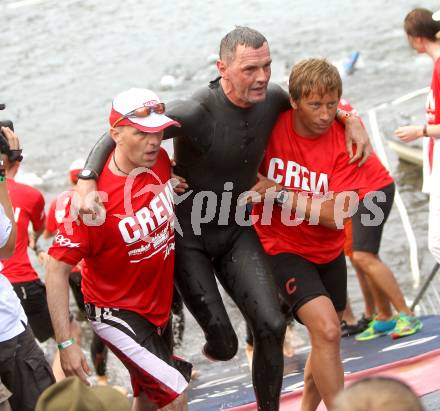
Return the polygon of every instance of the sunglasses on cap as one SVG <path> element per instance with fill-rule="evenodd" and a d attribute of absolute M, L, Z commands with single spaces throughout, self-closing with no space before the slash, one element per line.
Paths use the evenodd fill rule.
<path fill-rule="evenodd" d="M 158 114 L 163 114 L 165 111 L 165 104 L 163 103 L 157 103 L 157 104 L 150 106 L 143 106 L 135 109 L 117 119 L 113 124 L 112 127 L 114 127 L 123 120 L 130 117 L 145 117 L 149 116 L 152 112 L 154 112 Z"/>

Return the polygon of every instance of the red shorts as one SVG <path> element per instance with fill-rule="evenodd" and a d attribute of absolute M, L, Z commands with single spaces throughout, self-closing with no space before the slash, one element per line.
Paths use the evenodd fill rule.
<path fill-rule="evenodd" d="M 95 332 L 121 361 L 130 374 L 134 397 L 138 397 L 142 390 L 151 401 L 161 408 L 175 400 L 187 387 L 190 379 L 192 366 L 191 364 L 173 355 L 169 342 L 159 329 L 137 313 L 125 310 L 112 308 L 97 308 L 90 304 L 86 304 L 87 315 Z"/>

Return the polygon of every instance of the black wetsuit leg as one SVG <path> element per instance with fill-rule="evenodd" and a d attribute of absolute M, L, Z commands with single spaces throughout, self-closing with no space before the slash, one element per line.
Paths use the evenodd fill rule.
<path fill-rule="evenodd" d="M 229 360 L 234 356 L 237 350 L 238 341 L 227 314 L 215 280 L 214 267 L 221 284 L 239 308 L 251 328 L 254 339 L 253 382 L 259 410 L 270 411 L 278 410 L 283 371 L 282 343 L 285 330 L 285 318 L 281 311 L 276 291 L 275 283 L 271 276 L 271 271 L 267 258 L 252 227 L 222 227 L 206 228 L 200 238 L 185 232 L 184 241 L 180 236 L 176 236 L 176 260 L 175 269 L 177 286 L 188 308 L 192 313 L 204 332 L 207 341 L 204 350 L 209 356 L 218 360 Z"/>
<path fill-rule="evenodd" d="M 69 278 L 69 284 L 73 294 L 76 303 L 80 311 L 85 312 L 84 296 L 83 296 L 81 288 L 82 278 L 81 272 L 77 272 L 75 271 L 70 273 Z"/>
<path fill-rule="evenodd" d="M 254 350 L 252 371 L 253 377 L 253 382 L 259 410 L 269 410 L 274 411 L 279 409 L 279 398 L 281 389 L 283 372 L 283 353 L 282 348 L 286 325 L 285 317 L 281 310 L 275 285 L 268 260 L 255 232 L 252 227 L 241 227 L 235 232 L 232 249 L 216 263 L 217 276 L 221 284 L 235 302 L 245 318 L 251 329 L 254 341 Z"/>
<path fill-rule="evenodd" d="M 175 286 L 173 291 L 172 312 L 172 324 L 173 344 L 173 348 L 177 349 L 181 347 L 183 342 L 183 336 L 185 328 L 185 317 L 182 297 L 180 295 Z"/>
<path fill-rule="evenodd" d="M 195 237 L 190 240 L 186 234 L 184 240 L 177 234 L 176 239 L 175 284 L 185 304 L 204 332 L 206 341 L 204 352 L 210 357 L 217 360 L 226 361 L 234 357 L 237 351 L 238 345 L 237 337 L 233 329 L 223 303 L 216 281 L 211 257 L 203 249 L 202 245 Z"/>
<path fill-rule="evenodd" d="M 106 376 L 106 369 L 108 353 L 108 349 L 101 338 L 94 331 L 92 341 L 90 347 L 92 360 L 95 368 L 96 374 L 99 376 Z"/>

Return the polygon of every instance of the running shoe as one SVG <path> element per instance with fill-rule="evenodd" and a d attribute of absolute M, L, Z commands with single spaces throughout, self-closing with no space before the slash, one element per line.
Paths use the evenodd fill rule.
<path fill-rule="evenodd" d="M 397 319 L 396 325 L 393 330 L 389 333 L 392 339 L 396 339 L 407 336 L 412 335 L 421 330 L 424 324 L 416 317 L 407 315 L 403 313 L 400 313 Z"/>
<path fill-rule="evenodd" d="M 367 329 L 369 325 L 372 320 L 372 318 L 367 318 L 364 313 L 363 315 L 362 313 L 362 317 L 358 320 L 356 324 L 349 324 L 344 320 L 342 320 L 340 324 L 341 330 L 341 337 L 346 337 L 355 335 L 360 333 Z"/>
<path fill-rule="evenodd" d="M 357 327 L 357 323 L 355 324 L 349 324 L 344 320 L 343 319 L 340 323 L 341 333 L 341 337 L 347 337 L 356 334 L 358 331 Z"/>
<path fill-rule="evenodd" d="M 394 319 L 386 321 L 379 320 L 375 320 L 371 321 L 367 329 L 366 329 L 361 333 L 355 336 L 355 340 L 360 341 L 366 341 L 370 340 L 386 335 L 395 328 L 396 324 L 396 320 Z"/>
<path fill-rule="evenodd" d="M 358 330 L 357 333 L 360 333 L 367 329 L 375 317 L 375 315 L 374 315 L 371 317 L 366 317 L 364 313 L 363 313 L 361 317 L 358 321 L 358 325 L 357 323 Z"/>

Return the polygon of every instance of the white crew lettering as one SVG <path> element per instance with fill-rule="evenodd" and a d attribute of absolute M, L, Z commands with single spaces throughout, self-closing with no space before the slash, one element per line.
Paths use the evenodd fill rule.
<path fill-rule="evenodd" d="M 309 181 L 308 176 L 309 178 L 309 174 L 314 174 L 314 172 L 309 173 L 309 171 L 306 167 L 302 166 L 301 167 L 301 172 L 302 178 L 301 189 L 304 191 L 310 191 Z"/>
<path fill-rule="evenodd" d="M 283 178 L 282 174 L 275 174 L 276 172 L 275 168 L 277 165 L 279 169 L 283 170 L 284 166 L 283 161 L 277 158 L 272 158 L 270 161 L 269 165 L 268 174 L 268 178 L 273 180 L 277 183 L 279 184 L 282 182 Z"/>
<path fill-rule="evenodd" d="M 118 226 L 125 243 L 130 244 L 137 241 L 141 238 L 141 234 L 139 230 L 140 229 L 133 229 L 136 227 L 136 223 L 134 218 L 132 217 L 127 217 L 125 218 L 119 222 Z M 132 234 L 130 234 L 131 230 Z M 130 228 L 130 231 L 129 230 L 128 228 Z"/>
<path fill-rule="evenodd" d="M 319 173 L 310 170 L 306 167 L 299 164 L 289 159 L 286 164 L 282 159 L 276 158 L 271 158 L 268 170 L 268 178 L 273 180 L 280 184 L 282 184 L 287 187 L 299 189 L 303 191 L 317 193 L 327 193 L 329 189 L 328 176 L 326 173 Z"/>
<path fill-rule="evenodd" d="M 144 206 L 137 211 L 134 216 L 129 216 L 124 218 L 120 221 L 118 226 L 125 243 L 130 244 L 148 236 L 160 228 L 162 225 L 168 221 L 170 222 L 170 227 L 173 228 L 173 221 L 172 217 L 174 212 L 173 207 L 173 191 L 171 183 L 169 181 L 163 188 L 150 202 L 148 207 Z M 157 236 L 157 233 L 153 234 Z"/>
<path fill-rule="evenodd" d="M 157 222 L 158 227 L 159 226 L 167 220 L 167 218 L 161 214 L 164 210 L 163 206 L 158 205 L 158 201 L 164 201 L 159 197 L 161 196 L 157 196 L 150 202 L 150 207 L 153 212 Z"/>
<path fill-rule="evenodd" d="M 317 193 L 321 192 L 323 193 L 327 193 L 329 189 L 328 180 L 328 175 L 325 173 L 321 173 L 319 174 L 318 183 L 313 187 L 313 192 Z M 317 173 L 313 172 L 315 181 L 316 181 L 316 174 Z"/>
<path fill-rule="evenodd" d="M 299 188 L 300 184 L 300 178 L 299 174 L 300 170 L 300 165 L 293 161 L 288 161 L 287 163 L 285 179 L 285 185 L 290 187 L 292 186 L 298 188 Z M 294 178 L 293 184 L 292 182 L 292 178 Z"/>
<path fill-rule="evenodd" d="M 141 228 L 144 236 L 148 234 L 149 232 L 154 230 L 156 227 L 155 223 L 152 218 L 151 214 L 148 208 L 147 207 L 143 207 L 135 214 Z M 148 230 L 147 226 L 148 224 L 149 228 Z"/>

